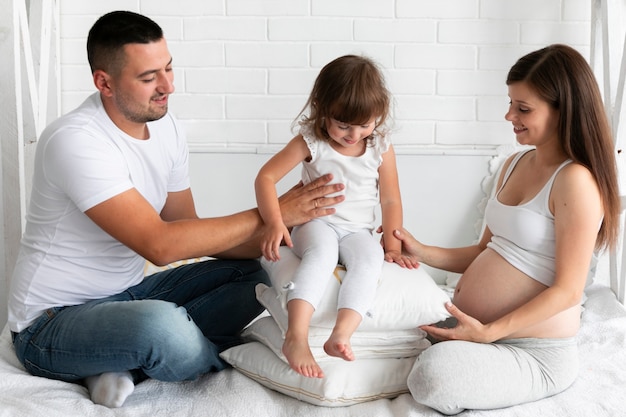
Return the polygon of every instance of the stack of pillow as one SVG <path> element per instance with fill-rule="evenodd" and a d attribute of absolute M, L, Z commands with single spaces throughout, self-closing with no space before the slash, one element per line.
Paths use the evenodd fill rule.
<path fill-rule="evenodd" d="M 417 355 L 431 345 L 425 334 L 417 326 L 438 322 L 449 316 L 444 306 L 449 299 L 447 293 L 440 289 L 424 269 L 405 269 L 391 263 L 384 263 L 374 304 L 350 340 L 356 358 L 353 362 L 326 355 L 322 347 L 335 323 L 338 291 L 346 269 L 339 265 L 335 270 L 324 296 L 312 318 L 309 333 L 309 342 L 314 357 L 324 371 L 325 378 L 308 378 L 300 375 L 290 368 L 281 350 L 287 325 L 286 290 L 301 260 L 287 247 L 281 247 L 281 260 L 277 262 L 262 261 L 271 279 L 272 288 L 261 284 L 257 285 L 257 299 L 270 313 L 252 323 L 243 333 L 248 342 L 224 351 L 222 357 L 239 371 L 269 388 L 313 404 L 327 406 L 345 406 L 365 401 L 394 397 L 407 391 L 406 379 Z"/>

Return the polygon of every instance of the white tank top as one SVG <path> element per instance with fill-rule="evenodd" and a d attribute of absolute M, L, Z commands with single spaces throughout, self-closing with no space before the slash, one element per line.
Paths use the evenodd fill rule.
<path fill-rule="evenodd" d="M 551 286 L 554 282 L 555 276 L 555 240 L 554 217 L 549 208 L 549 197 L 555 178 L 562 168 L 573 161 L 568 159 L 558 167 L 544 186 L 532 200 L 516 206 L 505 205 L 498 201 L 498 195 L 506 183 L 517 163 L 528 151 L 517 153 L 506 172 L 501 186 L 487 204 L 485 214 L 486 222 L 493 235 L 487 246 L 497 252 L 509 263 L 530 277 L 547 286 Z"/>
<path fill-rule="evenodd" d="M 365 153 L 357 157 L 343 155 L 332 148 L 328 141 L 314 137 L 309 129 L 302 127 L 301 133 L 309 149 L 311 156 L 311 161 L 302 163 L 302 180 L 306 184 L 321 176 L 329 173 L 333 174 L 333 183 L 341 183 L 345 185 L 344 194 L 346 199 L 335 207 L 336 213 L 319 219 L 331 223 L 351 232 L 366 229 L 372 231 L 375 226 L 375 210 L 379 203 L 378 183 L 379 179 L 378 169 L 382 162 L 382 156 L 389 148 L 389 141 L 385 138 L 375 137 L 373 145 L 367 144 Z"/>

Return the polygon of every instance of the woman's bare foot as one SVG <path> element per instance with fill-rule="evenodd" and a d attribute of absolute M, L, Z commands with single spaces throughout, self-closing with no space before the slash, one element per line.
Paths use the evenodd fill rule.
<path fill-rule="evenodd" d="M 306 377 L 319 378 L 323 378 L 324 374 L 322 370 L 315 360 L 312 354 L 307 341 L 298 340 L 287 337 L 284 342 L 282 347 L 282 351 L 286 358 L 291 368 L 298 373 Z"/>
<path fill-rule="evenodd" d="M 351 348 L 351 345 L 348 338 L 347 340 L 341 337 L 337 336 L 331 334 L 330 338 L 325 342 L 324 346 L 324 350 L 328 355 L 341 358 L 347 361 L 353 361 L 355 357 Z"/>

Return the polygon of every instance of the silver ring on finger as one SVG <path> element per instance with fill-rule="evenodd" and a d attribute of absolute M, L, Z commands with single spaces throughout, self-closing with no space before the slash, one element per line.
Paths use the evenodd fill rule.
<path fill-rule="evenodd" d="M 318 203 L 317 199 L 314 199 L 314 208 L 317 209 L 318 207 Z"/>

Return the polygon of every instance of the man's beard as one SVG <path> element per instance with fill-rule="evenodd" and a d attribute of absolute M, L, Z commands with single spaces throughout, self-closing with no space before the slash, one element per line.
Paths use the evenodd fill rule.
<path fill-rule="evenodd" d="M 155 110 L 150 108 L 146 109 L 138 109 L 138 106 L 132 105 L 130 100 L 126 100 L 126 96 L 118 96 L 116 100 L 117 107 L 127 120 L 137 123 L 145 123 L 158 120 L 164 116 L 168 110 L 168 106 L 166 105 Z"/>

